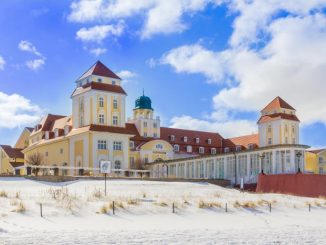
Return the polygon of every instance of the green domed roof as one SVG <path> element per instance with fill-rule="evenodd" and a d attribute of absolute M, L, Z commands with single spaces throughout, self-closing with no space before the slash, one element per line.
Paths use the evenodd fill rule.
<path fill-rule="evenodd" d="M 151 106 L 151 100 L 147 95 L 146 97 L 143 93 L 143 95 L 136 99 L 135 104 L 135 109 L 148 109 L 153 110 Z"/>

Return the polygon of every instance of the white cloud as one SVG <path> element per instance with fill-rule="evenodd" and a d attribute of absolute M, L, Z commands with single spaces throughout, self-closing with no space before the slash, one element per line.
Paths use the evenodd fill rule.
<path fill-rule="evenodd" d="M 18 46 L 18 47 L 20 50 L 29 52 L 35 54 L 37 56 L 42 56 L 40 52 L 38 52 L 35 46 L 30 42 L 26 40 L 21 40 Z"/>
<path fill-rule="evenodd" d="M 117 74 L 121 79 L 122 77 L 123 83 L 126 83 L 132 81 L 132 79 L 136 77 L 137 75 L 137 74 L 131 71 L 127 70 L 123 70 L 117 73 Z"/>
<path fill-rule="evenodd" d="M 93 48 L 95 49 L 90 49 L 89 52 L 95 56 L 96 57 L 97 57 L 107 52 L 107 49 L 103 48 Z"/>
<path fill-rule="evenodd" d="M 162 56 L 161 63 L 170 65 L 174 68 L 177 73 L 201 73 L 205 75 L 210 81 L 219 81 L 223 76 L 223 53 L 216 53 L 208 50 L 204 48 L 198 44 L 193 45 L 185 45 L 171 50 Z"/>
<path fill-rule="evenodd" d="M 1 55 L 0 58 L 0 70 L 4 70 L 5 63 L 6 63 L 3 57 Z"/>
<path fill-rule="evenodd" d="M 42 58 L 38 59 L 36 59 L 27 61 L 26 64 L 27 67 L 32 70 L 37 70 L 45 64 L 45 60 Z"/>
<path fill-rule="evenodd" d="M 326 125 L 326 107 L 323 107 L 326 88 L 325 78 L 326 74 L 326 23 L 326 17 L 321 8 L 322 4 L 326 6 L 326 1 L 244 1 L 232 1 L 229 6 L 232 10 L 236 9 L 239 15 L 234 22 L 234 29 L 230 39 L 230 45 L 227 49 L 220 51 L 209 50 L 199 44 L 185 45 L 171 50 L 164 54 L 161 59 L 162 63 L 171 65 L 176 72 L 193 73 L 201 73 L 210 81 L 224 83 L 225 87 L 214 96 L 213 101 L 214 109 L 210 116 L 210 120 L 202 120 L 189 117 L 183 120 L 184 116 L 176 119 L 180 121 L 178 125 L 187 124 L 205 128 L 215 127 L 221 123 L 235 129 L 234 125 L 226 123 L 232 121 L 229 114 L 239 112 L 257 112 L 277 95 L 282 97 L 297 109 L 298 116 L 303 124 L 310 124 L 316 122 L 322 122 Z M 284 11 L 290 14 L 276 15 L 280 11 Z M 218 122 L 211 120 L 220 118 Z M 173 121 L 172 126 L 177 124 Z"/>
<path fill-rule="evenodd" d="M 18 45 L 18 48 L 23 51 L 31 53 L 38 57 L 38 58 L 32 60 L 28 60 L 26 63 L 26 66 L 30 69 L 35 71 L 37 70 L 45 64 L 45 62 L 46 58 L 42 55 L 32 43 L 26 40 L 22 40 Z"/>
<path fill-rule="evenodd" d="M 224 138 L 239 136 L 253 133 L 257 133 L 257 127 L 256 123 L 248 120 L 229 120 L 222 122 L 216 122 L 204 120 L 193 118 L 189 116 L 184 115 L 177 117 L 173 117 L 170 122 L 170 126 L 174 128 L 180 128 L 192 130 L 199 130 L 204 131 L 215 132 L 221 134 Z"/>
<path fill-rule="evenodd" d="M 138 16 L 145 20 L 140 34 L 142 38 L 149 38 L 153 35 L 161 33 L 167 34 L 181 32 L 187 28 L 187 24 L 183 21 L 185 14 L 192 15 L 197 12 L 204 10 L 209 3 L 219 4 L 220 1 L 206 0 L 138 0 L 135 4 L 135 0 L 118 0 L 114 1 L 106 0 L 79 0 L 73 2 L 71 5 L 71 12 L 68 17 L 70 21 L 83 23 L 90 22 L 97 22 L 101 23 L 111 21 L 115 19 L 126 19 L 132 16 Z"/>
<path fill-rule="evenodd" d="M 42 113 L 42 111 L 39 106 L 35 105 L 31 101 L 20 95 L 16 94 L 9 95 L 2 92 L 0 92 L 0 127 L 5 128 L 13 128 L 28 125 L 32 125 L 38 121 Z"/>
<path fill-rule="evenodd" d="M 109 36 L 117 37 L 121 35 L 123 33 L 125 26 L 123 22 L 119 22 L 118 24 L 114 25 L 98 25 L 88 28 L 81 28 L 76 34 L 76 38 L 79 39 L 84 42 L 97 42 L 99 43 Z"/>

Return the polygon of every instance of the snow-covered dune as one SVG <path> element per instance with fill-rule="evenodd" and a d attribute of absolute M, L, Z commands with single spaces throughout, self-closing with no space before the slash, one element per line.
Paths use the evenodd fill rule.
<path fill-rule="evenodd" d="M 0 178 L 0 244 L 31 244 L 36 242 L 40 244 L 99 244 L 107 243 L 140 244 L 144 243 L 167 244 L 175 243 L 179 244 L 188 243 L 207 244 L 246 243 L 251 244 L 286 243 L 308 243 L 319 244 L 326 243 L 326 198 L 308 198 L 277 194 L 264 194 L 242 193 L 236 190 L 228 189 L 205 183 L 164 182 L 126 180 L 108 180 L 107 185 L 107 196 L 104 195 L 104 181 L 93 181 L 89 180 L 63 183 L 50 183 L 33 181 L 20 178 Z M 42 204 L 42 218 L 40 214 L 40 204 Z M 113 200 L 115 208 L 115 214 L 113 215 Z"/>

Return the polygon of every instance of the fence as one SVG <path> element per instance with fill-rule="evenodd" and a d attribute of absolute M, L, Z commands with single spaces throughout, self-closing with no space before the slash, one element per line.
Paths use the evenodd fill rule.
<path fill-rule="evenodd" d="M 257 188 L 256 191 L 258 192 L 277 193 L 297 195 L 299 196 L 314 197 L 326 196 L 326 175 L 310 174 L 296 173 L 298 174 L 286 174 L 270 175 L 260 174 L 258 178 Z"/>

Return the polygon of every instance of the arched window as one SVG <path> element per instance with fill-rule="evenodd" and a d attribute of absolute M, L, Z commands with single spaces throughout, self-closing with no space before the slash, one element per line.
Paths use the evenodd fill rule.
<path fill-rule="evenodd" d="M 121 162 L 118 160 L 117 159 L 114 163 L 114 168 L 117 169 L 121 169 Z"/>

